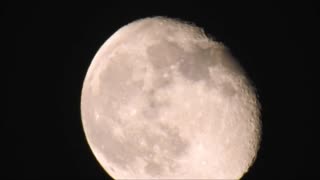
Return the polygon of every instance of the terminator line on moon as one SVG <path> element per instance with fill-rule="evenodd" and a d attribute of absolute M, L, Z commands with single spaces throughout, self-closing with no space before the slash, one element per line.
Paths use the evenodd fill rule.
<path fill-rule="evenodd" d="M 239 64 L 224 45 L 207 37 L 201 28 L 178 20 L 162 17 L 152 17 L 135 21 L 121 28 L 106 41 L 96 54 L 89 68 L 83 84 L 81 103 L 81 112 L 83 126 L 87 140 L 96 158 L 108 174 L 116 179 L 240 179 L 254 162 L 259 147 L 261 132 L 260 107 L 255 90 Z"/>

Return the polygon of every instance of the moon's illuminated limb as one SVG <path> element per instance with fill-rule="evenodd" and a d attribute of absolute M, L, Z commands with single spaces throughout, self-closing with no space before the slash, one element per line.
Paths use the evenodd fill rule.
<path fill-rule="evenodd" d="M 109 38 L 97 53 L 88 70 L 83 86 L 81 102 L 81 108 L 83 125 L 89 145 L 103 168 L 113 177 L 119 179 L 236 179 L 241 177 L 248 169 L 254 160 L 259 146 L 261 130 L 259 104 L 255 92 L 241 68 L 223 45 L 206 37 L 201 29 L 176 20 L 162 17 L 154 17 L 136 21 L 122 28 Z"/>

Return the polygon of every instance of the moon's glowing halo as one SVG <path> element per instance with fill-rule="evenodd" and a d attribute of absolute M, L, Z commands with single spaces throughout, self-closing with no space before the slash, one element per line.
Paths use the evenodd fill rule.
<path fill-rule="evenodd" d="M 200 179 L 217 178 L 230 179 L 240 178 L 248 169 L 254 160 L 259 147 L 261 130 L 260 115 L 260 106 L 254 90 L 241 67 L 222 44 L 207 38 L 200 28 L 172 19 L 161 17 L 154 17 L 136 21 L 121 28 L 106 41 L 96 54 L 88 70 L 82 90 L 81 105 L 82 121 L 88 142 L 97 159 L 106 171 L 114 178 L 125 179 L 143 178 L 148 179 Z"/>

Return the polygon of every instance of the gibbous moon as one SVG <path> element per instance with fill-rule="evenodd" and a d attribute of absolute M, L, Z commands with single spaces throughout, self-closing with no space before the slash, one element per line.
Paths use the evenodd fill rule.
<path fill-rule="evenodd" d="M 203 29 L 182 21 L 163 17 L 153 17 L 135 21 L 121 28 L 104 43 L 95 56 L 88 70 L 83 85 L 81 101 L 81 112 L 83 126 L 87 140 L 96 158 L 108 174 L 116 179 L 239 179 L 246 173 L 254 161 L 259 148 L 261 133 L 260 107 L 255 90 L 241 66 L 224 45 L 206 36 Z"/>

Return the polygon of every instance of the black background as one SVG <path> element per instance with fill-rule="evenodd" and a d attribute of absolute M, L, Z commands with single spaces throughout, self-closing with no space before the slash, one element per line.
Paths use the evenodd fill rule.
<path fill-rule="evenodd" d="M 8 102 L 8 118 L 2 127 L 4 156 L 7 161 L 1 161 L 5 168 L 1 173 L 2 179 L 43 179 L 71 177 L 75 179 L 108 179 L 108 175 L 103 170 L 95 159 L 85 139 L 80 116 L 80 97 L 82 85 L 88 66 L 99 47 L 120 27 L 136 19 L 149 16 L 162 15 L 193 22 L 230 48 L 234 56 L 238 58 L 257 88 L 262 106 L 263 136 L 261 147 L 256 162 L 243 179 L 305 179 L 319 177 L 319 164 L 317 147 L 319 143 L 315 113 L 314 87 L 319 83 L 316 79 L 319 44 L 318 13 L 315 4 L 237 4 L 206 4 L 192 3 L 177 5 L 155 2 L 150 3 L 148 7 L 142 4 L 133 6 L 125 2 L 120 6 L 109 4 L 87 4 L 78 2 L 74 4 L 20 4 L 8 3 L 1 6 L 2 29 L 7 50 L 3 51 L 6 56 L 3 60 L 2 69 L 8 71 L 8 94 L 6 94 Z"/>

